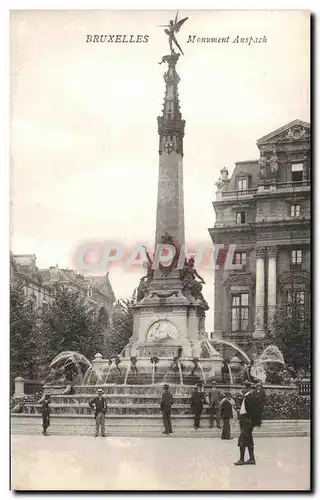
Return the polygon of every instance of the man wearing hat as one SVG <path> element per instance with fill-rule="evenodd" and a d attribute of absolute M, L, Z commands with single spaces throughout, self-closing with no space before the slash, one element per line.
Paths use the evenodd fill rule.
<path fill-rule="evenodd" d="M 44 400 L 41 407 L 42 418 L 43 424 L 43 434 L 44 436 L 48 436 L 47 429 L 50 425 L 50 409 L 49 405 L 50 401 L 50 395 L 46 394 L 44 398 Z"/>
<path fill-rule="evenodd" d="M 243 390 L 243 397 L 240 408 L 239 413 L 240 435 L 238 441 L 238 445 L 240 449 L 240 459 L 234 465 L 243 465 L 248 464 L 255 465 L 254 446 L 252 433 L 255 426 L 261 427 L 261 419 L 260 404 L 252 390 L 252 384 L 248 381 L 244 383 Z M 249 454 L 249 461 L 244 461 L 245 452 L 245 448 L 248 448 Z"/>
<path fill-rule="evenodd" d="M 160 407 L 163 417 L 163 422 L 165 430 L 164 429 L 163 434 L 169 435 L 172 431 L 171 418 L 171 408 L 173 404 L 173 398 L 172 394 L 169 390 L 169 386 L 168 384 L 164 384 L 164 391 L 162 395 L 161 404 L 160 402 Z"/>
<path fill-rule="evenodd" d="M 89 404 L 90 408 L 95 410 L 96 430 L 95 438 L 96 437 L 98 437 L 99 433 L 99 429 L 101 425 L 101 436 L 105 438 L 105 414 L 107 410 L 107 404 L 106 400 L 103 396 L 103 391 L 100 387 L 97 392 L 97 396 L 90 401 Z"/>
<path fill-rule="evenodd" d="M 191 401 L 190 403 L 191 409 L 194 415 L 194 427 L 197 431 L 200 426 L 200 420 L 203 407 L 205 400 L 205 396 L 202 390 L 202 385 L 200 382 L 195 388 L 191 396 Z"/>
<path fill-rule="evenodd" d="M 223 425 L 221 437 L 222 440 L 229 440 L 233 438 L 231 438 L 230 427 L 230 421 L 233 417 L 233 410 L 231 393 L 230 392 L 226 392 L 225 397 L 221 400 L 220 405 L 220 414 L 223 421 Z"/>
<path fill-rule="evenodd" d="M 221 395 L 217 388 L 217 383 L 213 380 L 210 385 L 211 386 L 209 394 L 209 416 L 210 414 L 209 420 L 209 424 L 210 428 L 214 428 L 213 427 L 214 420 L 216 420 L 217 428 L 221 428 L 220 421 L 220 405 Z"/>

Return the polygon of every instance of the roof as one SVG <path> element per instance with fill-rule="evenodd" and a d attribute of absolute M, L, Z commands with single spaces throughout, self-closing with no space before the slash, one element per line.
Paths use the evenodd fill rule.
<path fill-rule="evenodd" d="M 310 129 L 310 124 L 307 122 L 301 121 L 303 120 L 296 119 L 277 129 L 263 136 L 257 140 L 257 145 L 259 145 L 263 143 L 271 141 L 274 138 L 295 127 L 300 127 Z"/>

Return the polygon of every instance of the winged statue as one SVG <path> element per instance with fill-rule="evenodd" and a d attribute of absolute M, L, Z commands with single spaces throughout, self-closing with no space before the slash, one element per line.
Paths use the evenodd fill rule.
<path fill-rule="evenodd" d="M 182 26 L 188 18 L 188 17 L 182 19 L 178 21 L 178 11 L 175 18 L 175 20 L 170 20 L 168 25 L 160 25 L 158 26 L 168 28 L 163 31 L 168 35 L 170 49 L 172 54 L 176 53 L 173 47 L 173 43 L 174 43 L 181 53 L 183 56 L 184 54 L 176 38 L 175 33 L 179 32 Z"/>

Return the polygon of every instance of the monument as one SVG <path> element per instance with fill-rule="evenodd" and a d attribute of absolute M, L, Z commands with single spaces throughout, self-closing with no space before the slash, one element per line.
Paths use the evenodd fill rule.
<path fill-rule="evenodd" d="M 129 357 L 136 354 L 140 357 L 158 356 L 171 358 L 182 348 L 183 355 L 189 357 L 200 356 L 200 347 L 199 340 L 205 334 L 205 311 L 208 307 L 201 293 L 203 280 L 194 267 L 194 258 L 187 260 L 184 255 L 185 236 L 183 188 L 183 142 L 185 131 L 185 124 L 180 109 L 178 86 L 180 79 L 176 67 L 182 50 L 176 38 L 175 34 L 188 18 L 178 21 L 178 13 L 175 21 L 171 20 L 165 32 L 169 38 L 170 54 L 164 56 L 159 64 L 167 64 L 167 70 L 164 74 L 165 94 L 162 112 L 158 119 L 159 147 L 159 165 L 155 247 L 155 251 L 152 258 L 147 254 L 148 271 L 146 276 L 141 279 L 138 291 L 137 303 L 135 307 L 133 335 L 125 351 L 125 357 Z M 169 266 L 158 265 L 160 252 L 168 251 L 167 244 L 174 248 L 176 253 Z M 173 44 L 179 49 L 180 53 L 175 52 Z"/>

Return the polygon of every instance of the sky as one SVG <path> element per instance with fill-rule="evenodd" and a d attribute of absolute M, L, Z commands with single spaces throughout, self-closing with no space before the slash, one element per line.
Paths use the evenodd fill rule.
<path fill-rule="evenodd" d="M 164 65 L 157 64 L 168 51 L 167 37 L 159 25 L 167 23 L 176 14 L 166 11 L 16 11 L 11 14 L 11 249 L 16 254 L 35 253 L 39 269 L 51 266 L 74 267 L 75 248 L 88 242 L 114 240 L 130 248 L 141 240 L 151 245 L 154 241 L 157 197 L 158 151 L 157 117 L 161 112 L 165 88 L 163 79 Z M 186 121 L 184 144 L 184 194 L 186 241 L 191 245 L 198 241 L 211 245 L 208 229 L 215 224 L 212 204 L 221 167 L 227 167 L 231 175 L 235 162 L 258 158 L 257 139 L 295 119 L 310 121 L 309 88 L 309 13 L 305 11 L 181 11 L 180 16 L 189 18 L 177 36 L 185 55 L 180 57 L 177 69 L 180 76 L 179 92 L 182 116 Z M 144 271 L 129 271 L 118 265 L 110 271 L 110 280 L 117 297 L 130 296 Z M 198 37 L 267 37 L 267 44 L 215 44 L 187 43 L 189 34 Z M 86 43 L 87 34 L 120 34 L 149 35 L 148 43 Z M 207 331 L 213 331 L 213 273 L 199 269 L 206 282 L 203 293 L 211 308 L 207 315 Z"/>

